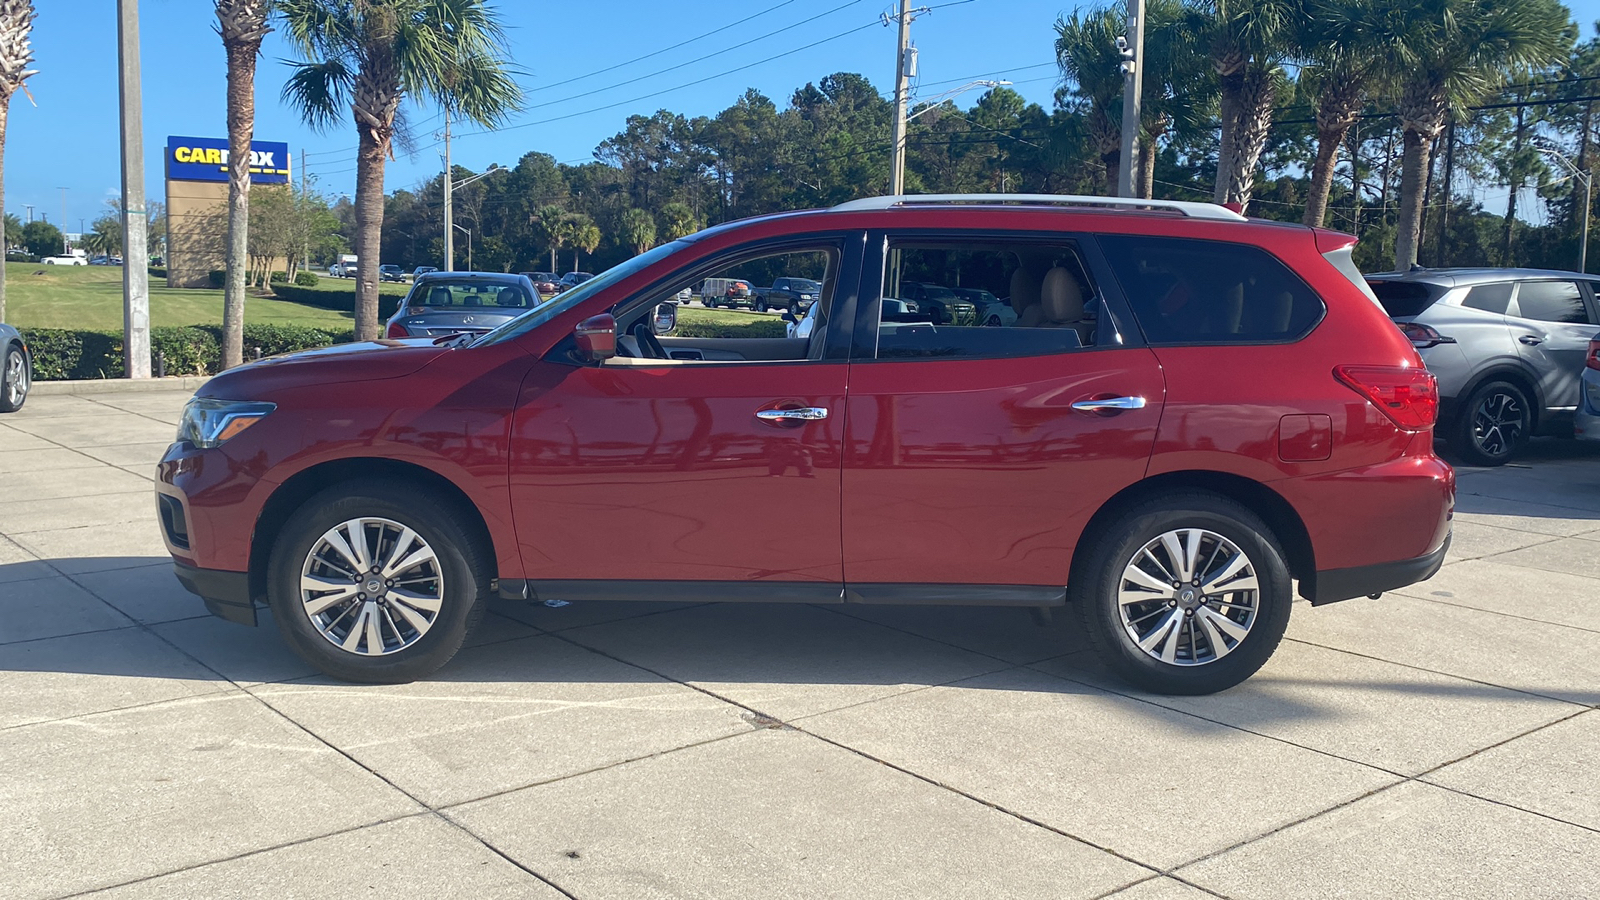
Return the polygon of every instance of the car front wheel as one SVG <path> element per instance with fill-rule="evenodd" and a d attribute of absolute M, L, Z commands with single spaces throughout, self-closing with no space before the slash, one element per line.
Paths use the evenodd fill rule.
<path fill-rule="evenodd" d="M 483 615 L 491 575 L 485 549 L 478 547 L 463 513 L 448 499 L 423 490 L 366 482 L 326 490 L 305 503 L 284 525 L 271 553 L 268 581 L 268 603 L 284 639 L 305 660 L 328 675 L 353 682 L 403 683 L 431 674 L 450 660 L 463 645 L 470 630 Z"/>
<path fill-rule="evenodd" d="M 1084 620 L 1091 645 L 1108 667 L 1139 688 L 1162 694 L 1209 694 L 1237 685 L 1255 673 L 1272 654 L 1285 632 L 1292 602 L 1292 584 L 1283 553 L 1260 518 L 1241 505 L 1218 495 L 1195 492 L 1172 494 L 1142 502 L 1121 514 L 1087 547 L 1082 566 L 1075 567 L 1070 593 Z"/>
<path fill-rule="evenodd" d="M 0 364 L 0 412 L 13 412 L 21 408 L 26 401 L 31 385 L 31 374 L 26 356 L 20 348 L 13 345 L 7 349 Z"/>

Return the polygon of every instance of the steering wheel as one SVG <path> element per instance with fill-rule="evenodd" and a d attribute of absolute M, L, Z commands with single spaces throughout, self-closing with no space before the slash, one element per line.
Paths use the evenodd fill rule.
<path fill-rule="evenodd" d="M 647 321 L 642 319 L 632 326 L 631 332 L 639 347 L 641 354 L 644 358 L 659 359 L 668 359 L 668 356 Z"/>

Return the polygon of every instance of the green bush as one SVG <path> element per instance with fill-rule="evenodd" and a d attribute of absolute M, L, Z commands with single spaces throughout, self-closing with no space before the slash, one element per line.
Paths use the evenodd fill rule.
<path fill-rule="evenodd" d="M 54 329 L 31 329 L 23 332 L 34 354 L 35 378 L 40 381 L 121 377 L 124 372 L 122 335 L 111 333 Z M 211 375 L 221 370 L 221 327 L 216 325 L 156 327 L 151 329 L 152 371 L 170 376 Z M 263 358 L 352 340 L 352 331 L 337 332 L 302 326 L 263 324 L 246 324 L 242 338 L 246 360 L 255 358 L 257 349 Z"/>
<path fill-rule="evenodd" d="M 210 286 L 214 288 L 223 288 L 226 284 L 226 270 L 210 270 L 208 275 Z"/>
<path fill-rule="evenodd" d="M 159 278 L 167 278 L 167 268 L 152 266 L 147 269 L 149 276 Z"/>
<path fill-rule="evenodd" d="M 345 282 L 324 286 L 320 285 L 310 286 L 276 284 L 272 286 L 273 294 L 280 299 L 312 306 L 344 312 L 353 312 L 356 292 L 354 283 Z M 386 319 L 392 315 L 409 289 L 409 285 L 388 283 L 379 286 L 379 320 Z"/>
<path fill-rule="evenodd" d="M 269 276 L 269 284 L 286 284 L 289 280 L 287 272 L 281 271 L 272 271 Z"/>
<path fill-rule="evenodd" d="M 786 334 L 785 323 L 780 319 L 762 317 L 748 323 L 732 323 L 697 321 L 684 321 L 680 319 L 672 335 L 679 337 L 706 338 L 783 338 Z"/>
<path fill-rule="evenodd" d="M 293 283 L 298 286 L 302 286 L 313 287 L 317 285 L 319 280 L 317 274 L 307 271 L 301 271 L 296 273 Z"/>

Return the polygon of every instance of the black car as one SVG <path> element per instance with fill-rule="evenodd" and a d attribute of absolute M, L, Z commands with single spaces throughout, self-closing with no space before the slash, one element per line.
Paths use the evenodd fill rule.
<path fill-rule="evenodd" d="M 0 322 L 0 413 L 13 412 L 21 408 L 25 402 L 32 382 L 31 355 L 22 336 L 15 328 Z"/>
<path fill-rule="evenodd" d="M 380 281 L 400 282 L 404 282 L 405 278 L 405 274 L 399 266 L 395 265 L 380 265 L 379 269 Z"/>
<path fill-rule="evenodd" d="M 386 335 L 391 338 L 437 336 L 465 333 L 481 334 L 543 303 L 530 280 L 520 274 L 467 272 L 433 272 L 417 278 L 407 296 L 388 322 Z"/>

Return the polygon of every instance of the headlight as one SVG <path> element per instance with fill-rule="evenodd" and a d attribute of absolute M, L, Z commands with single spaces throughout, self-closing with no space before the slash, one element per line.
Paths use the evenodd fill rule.
<path fill-rule="evenodd" d="M 177 440 L 190 442 L 199 448 L 215 448 L 236 436 L 274 410 L 277 406 L 271 402 L 248 401 L 234 401 L 204 398 L 193 398 L 185 406 L 178 430 Z"/>

